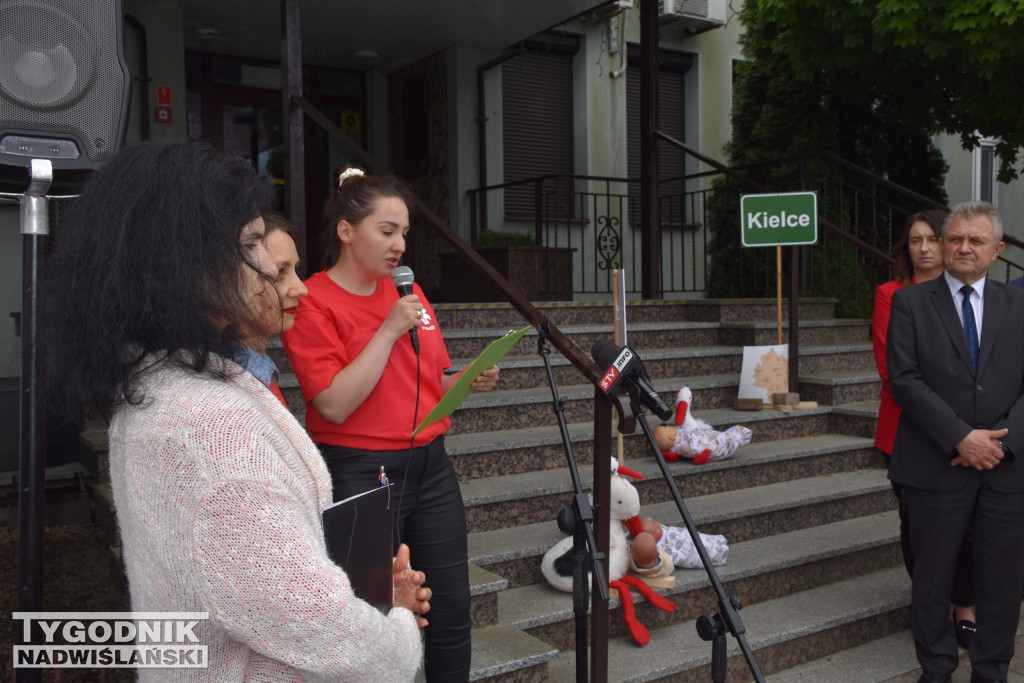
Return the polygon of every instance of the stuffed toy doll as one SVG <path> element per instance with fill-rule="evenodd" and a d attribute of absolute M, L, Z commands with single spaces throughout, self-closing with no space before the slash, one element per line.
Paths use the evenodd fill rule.
<path fill-rule="evenodd" d="M 661 425 L 653 429 L 655 440 L 667 462 L 676 462 L 680 457 L 691 459 L 696 466 L 728 458 L 740 448 L 750 443 L 753 432 L 748 428 L 738 425 L 731 427 L 725 431 L 719 432 L 703 421 L 694 417 L 691 412 L 692 392 L 688 387 L 684 386 L 677 392 L 675 421 L 677 426 Z"/>
<path fill-rule="evenodd" d="M 662 525 L 652 519 L 639 519 L 640 506 L 639 493 L 626 478 L 643 479 L 642 475 L 621 465 L 612 457 L 610 485 L 610 517 L 612 521 L 609 538 L 608 568 L 609 587 L 617 590 L 622 604 L 623 618 L 635 642 L 642 647 L 651 639 L 648 630 L 636 617 L 630 589 L 636 590 L 656 607 L 665 611 L 675 611 L 675 605 L 652 589 L 647 580 L 656 587 L 667 588 L 674 586 L 675 567 L 699 568 L 703 565 L 687 529 Z M 573 591 L 572 564 L 573 536 L 568 536 L 551 547 L 542 558 L 541 572 L 550 585 L 559 590 L 569 592 Z M 725 564 L 728 556 L 728 546 L 724 536 L 703 534 L 699 535 L 713 565 Z"/>
<path fill-rule="evenodd" d="M 646 517 L 640 521 L 645 533 L 633 538 L 630 545 L 630 569 L 641 576 L 660 575 L 656 572 L 663 557 L 675 567 L 687 569 L 695 569 L 703 566 L 700 556 L 689 532 L 685 527 L 668 526 Z M 726 564 L 729 552 L 729 547 L 725 536 L 700 533 L 700 539 L 713 566 L 720 566 Z"/>
<path fill-rule="evenodd" d="M 611 526 L 609 535 L 608 570 L 609 587 L 618 591 L 624 621 L 635 642 L 642 647 L 650 640 L 649 630 L 636 618 L 631 589 L 635 590 L 645 597 L 652 605 L 664 611 L 676 611 L 676 605 L 656 592 L 637 576 L 629 573 L 629 566 L 637 562 L 631 555 L 629 538 L 646 536 L 639 517 L 640 504 L 638 491 L 624 477 L 643 478 L 640 474 L 622 466 L 613 457 L 610 483 L 610 512 Z M 541 566 L 542 573 L 550 585 L 561 591 L 573 592 L 572 564 L 573 536 L 568 536 L 557 543 L 544 554 Z M 656 573 L 660 575 L 675 572 L 667 557 L 657 563 Z M 650 562 L 650 557 L 643 557 L 640 562 Z M 587 580 L 592 579 L 588 572 Z"/>

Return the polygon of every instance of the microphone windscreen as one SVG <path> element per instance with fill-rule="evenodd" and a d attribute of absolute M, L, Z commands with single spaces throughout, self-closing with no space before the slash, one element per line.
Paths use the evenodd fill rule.
<path fill-rule="evenodd" d="M 395 286 L 401 291 L 411 294 L 414 277 L 412 269 L 407 266 L 398 266 L 393 270 L 392 277 Z"/>
<path fill-rule="evenodd" d="M 621 347 L 606 339 L 599 339 L 592 347 L 591 354 L 592 358 L 600 368 L 605 369 L 609 367 L 616 359 L 621 351 Z"/>

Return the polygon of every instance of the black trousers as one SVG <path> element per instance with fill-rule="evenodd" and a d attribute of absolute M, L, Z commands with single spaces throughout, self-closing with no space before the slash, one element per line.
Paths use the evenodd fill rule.
<path fill-rule="evenodd" d="M 952 622 L 948 616 L 948 603 L 962 540 L 969 528 L 973 535 L 974 563 L 976 573 L 975 601 L 978 629 L 970 644 L 972 675 L 979 678 L 1001 680 L 1006 679 L 1021 608 L 1020 590 L 1024 576 L 1024 493 L 1002 493 L 991 488 L 980 473 L 957 491 L 935 491 L 903 486 L 910 516 L 910 537 L 914 560 L 911 614 L 911 622 L 917 656 L 924 672 L 950 674 L 957 668 L 958 656 Z"/>
<path fill-rule="evenodd" d="M 467 528 L 465 513 L 457 477 L 446 453 L 442 436 L 426 446 L 394 451 L 367 451 L 317 443 L 331 473 L 334 499 L 338 500 L 364 491 L 376 484 L 382 465 L 392 485 L 397 506 L 394 517 L 396 549 L 398 543 L 406 543 L 410 549 L 411 566 L 423 572 L 432 594 L 425 632 L 425 672 L 427 681 L 441 683 L 468 681 L 471 650 L 471 631 Z"/>
<path fill-rule="evenodd" d="M 957 559 L 952 588 L 950 602 L 955 605 L 963 607 L 974 606 L 974 591 L 975 577 L 973 551 L 973 538 L 969 528 L 963 540 Z M 896 482 L 890 482 L 898 503 L 901 548 L 905 566 L 909 576 L 913 579 L 914 571 L 914 558 L 910 541 L 910 516 L 907 503 L 903 494 L 902 485 Z"/>

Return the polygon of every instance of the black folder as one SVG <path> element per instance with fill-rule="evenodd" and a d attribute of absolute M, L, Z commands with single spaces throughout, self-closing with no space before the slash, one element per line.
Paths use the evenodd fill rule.
<path fill-rule="evenodd" d="M 356 596 L 386 613 L 392 608 L 393 592 L 392 566 L 393 562 L 393 526 L 391 504 L 391 485 L 378 487 L 337 502 L 324 509 L 322 515 L 327 551 L 332 560 L 345 570 Z"/>

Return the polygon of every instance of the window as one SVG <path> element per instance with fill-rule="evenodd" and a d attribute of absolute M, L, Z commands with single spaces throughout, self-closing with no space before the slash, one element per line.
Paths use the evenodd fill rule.
<path fill-rule="evenodd" d="M 685 142 L 684 95 L 684 81 L 686 72 L 692 64 L 692 58 L 685 54 L 662 52 L 658 79 L 658 129 L 681 142 Z M 639 47 L 631 46 L 629 64 L 634 65 L 627 68 L 627 120 L 628 170 L 629 178 L 637 182 L 630 183 L 629 221 L 637 229 L 641 223 L 640 179 L 641 175 L 641 132 L 640 128 L 641 92 L 641 76 Z M 659 142 L 658 147 L 661 206 L 661 224 L 682 224 L 684 220 L 683 195 L 684 191 L 685 159 L 682 150 Z"/>
<path fill-rule="evenodd" d="M 995 153 L 995 147 L 998 142 L 997 138 L 981 138 L 979 147 L 973 149 L 973 199 L 985 201 L 995 204 L 997 200 L 997 176 L 999 169 L 999 160 Z"/>
<path fill-rule="evenodd" d="M 523 52 L 502 64 L 503 138 L 503 156 L 504 178 L 505 183 L 552 174 L 569 175 L 574 174 L 573 151 L 572 61 L 579 42 L 573 37 L 554 36 L 549 39 L 532 41 L 525 44 Z M 505 214 L 510 218 L 533 219 L 535 210 L 535 187 L 530 183 L 505 190 Z M 543 189 L 555 191 L 545 196 L 543 210 L 550 216 L 568 217 L 571 206 L 570 193 L 557 191 L 553 183 Z"/>

